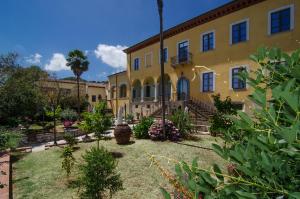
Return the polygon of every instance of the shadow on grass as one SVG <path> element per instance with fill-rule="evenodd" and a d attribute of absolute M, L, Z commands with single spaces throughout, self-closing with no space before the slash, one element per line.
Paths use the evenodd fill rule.
<path fill-rule="evenodd" d="M 185 143 L 177 142 L 172 142 L 180 145 L 183 145 L 191 147 L 203 149 L 212 151 L 214 149 L 211 148 L 199 146 Z"/>
<path fill-rule="evenodd" d="M 28 175 L 27 177 L 20 178 L 12 180 L 12 182 L 13 184 L 21 181 L 29 179 Z"/>
<path fill-rule="evenodd" d="M 123 153 L 114 151 L 109 153 L 115 158 L 121 158 L 125 155 Z"/>
<path fill-rule="evenodd" d="M 199 141 L 204 140 L 199 136 L 191 134 L 187 135 L 185 138 L 185 140 L 194 141 Z"/>
<path fill-rule="evenodd" d="M 80 188 L 81 184 L 80 180 L 78 179 L 69 179 L 67 185 L 68 188 L 77 189 L 75 188 Z"/>
<path fill-rule="evenodd" d="M 135 141 L 129 141 L 128 143 L 124 144 L 117 144 L 120 145 L 131 145 L 135 143 Z"/>
<path fill-rule="evenodd" d="M 26 156 L 28 154 L 26 153 L 18 152 L 14 152 L 12 153 L 11 154 L 11 160 L 12 164 L 20 160 Z"/>

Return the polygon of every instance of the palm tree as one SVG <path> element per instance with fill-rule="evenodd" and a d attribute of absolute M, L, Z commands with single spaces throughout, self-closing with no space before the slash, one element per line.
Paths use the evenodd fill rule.
<path fill-rule="evenodd" d="M 83 52 L 79 50 L 74 50 L 69 52 L 66 65 L 70 67 L 76 77 L 77 83 L 77 110 L 79 118 L 80 118 L 80 96 L 79 85 L 80 77 L 83 73 L 84 72 L 88 70 L 89 61 L 87 60 L 87 56 L 85 56 Z"/>
<path fill-rule="evenodd" d="M 161 99 L 162 107 L 162 121 L 163 131 L 164 137 L 166 137 L 165 126 L 165 93 L 164 76 L 164 65 L 163 44 L 163 0 L 157 0 L 158 9 L 160 22 L 160 55 L 161 73 L 161 87 L 162 95 Z"/>

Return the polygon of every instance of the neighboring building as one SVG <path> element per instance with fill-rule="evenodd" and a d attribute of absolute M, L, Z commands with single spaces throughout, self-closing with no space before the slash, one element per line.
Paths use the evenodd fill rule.
<path fill-rule="evenodd" d="M 81 81 L 80 84 L 80 95 L 85 96 L 89 103 L 89 109 L 92 110 L 96 103 L 102 100 L 106 100 L 107 96 L 107 92 L 106 87 L 107 83 L 103 82 L 100 83 L 96 82 L 87 82 Z M 77 95 L 77 83 L 76 81 L 68 80 L 54 80 L 48 79 L 46 84 L 42 86 L 46 87 L 50 87 L 49 88 L 57 86 L 56 81 L 58 82 L 58 86 L 61 90 L 64 95 Z"/>
<path fill-rule="evenodd" d="M 250 94 L 248 85 L 237 77 L 238 72 L 245 69 L 251 71 L 256 69 L 257 65 L 249 59 L 249 55 L 255 53 L 258 47 L 264 46 L 271 47 L 278 47 L 289 53 L 300 48 L 300 0 L 236 0 L 180 24 L 164 31 L 164 45 L 165 83 L 167 104 L 185 101 L 191 99 L 209 105 L 214 104 L 211 95 L 220 93 L 222 98 L 230 96 L 234 102 L 239 104 L 242 110 L 248 111 L 253 106 L 246 97 Z M 130 98 L 130 110 L 137 115 L 149 115 L 158 109 L 161 94 L 160 87 L 160 66 L 159 43 L 159 35 L 155 35 L 124 50 L 127 55 L 127 75 L 130 83 L 127 87 L 131 91 L 125 96 Z M 125 71 L 121 74 L 125 76 Z"/>
<path fill-rule="evenodd" d="M 129 110 L 130 105 L 129 107 L 130 86 L 127 71 L 122 71 L 108 76 L 108 87 L 107 85 L 108 96 L 107 98 L 109 107 L 112 109 L 114 115 L 116 116 L 118 111 L 120 107 L 123 108 L 123 112 L 124 116 L 128 113 L 132 111 Z"/>

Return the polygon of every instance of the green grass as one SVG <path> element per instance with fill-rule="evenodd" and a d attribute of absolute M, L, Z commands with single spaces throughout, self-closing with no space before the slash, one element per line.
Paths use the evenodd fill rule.
<path fill-rule="evenodd" d="M 116 193 L 113 197 L 117 199 L 148 198 L 154 199 L 158 198 L 162 198 L 159 188 L 161 186 L 166 187 L 169 191 L 173 190 L 168 183 L 166 179 L 164 179 L 156 166 L 151 166 L 147 153 L 167 157 L 178 160 L 184 160 L 190 163 L 196 157 L 200 158 L 198 164 L 206 169 L 213 163 L 222 163 L 222 160 L 212 151 L 203 149 L 198 147 L 211 147 L 211 143 L 216 141 L 211 136 L 206 136 L 197 141 L 185 141 L 180 144 L 169 142 L 153 142 L 149 140 L 135 140 L 135 143 L 128 145 L 117 145 L 114 140 L 101 141 L 100 144 L 112 152 L 117 152 L 122 153 L 123 157 L 118 158 L 118 170 L 121 174 L 125 190 Z M 50 150 L 28 154 L 22 157 L 13 164 L 13 186 L 14 198 L 18 199 L 21 198 L 39 199 L 43 198 L 52 199 L 78 198 L 77 188 L 68 184 L 64 173 L 61 168 L 61 148 L 52 148 Z M 92 143 L 83 143 L 79 145 L 81 148 L 73 153 L 78 162 L 82 161 L 81 156 L 83 152 L 92 146 L 96 146 L 96 142 Z M 159 160 L 162 166 L 172 172 L 174 171 L 174 164 L 169 162 L 164 158 L 160 156 Z M 74 179 L 80 174 L 76 170 L 71 178 Z"/>

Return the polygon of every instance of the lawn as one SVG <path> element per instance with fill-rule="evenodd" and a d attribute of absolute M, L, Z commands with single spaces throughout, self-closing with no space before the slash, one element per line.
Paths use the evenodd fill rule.
<path fill-rule="evenodd" d="M 216 142 L 215 138 L 208 136 L 202 136 L 198 141 L 185 141 L 180 143 L 164 142 L 153 142 L 149 140 L 135 140 L 131 145 L 117 145 L 114 140 L 101 141 L 100 144 L 112 152 L 120 152 L 123 156 L 118 159 L 118 170 L 121 174 L 123 180 L 124 190 L 117 193 L 112 197 L 118 199 L 149 198 L 153 199 L 162 198 L 159 188 L 161 186 L 166 187 L 170 192 L 172 189 L 161 175 L 157 167 L 152 165 L 146 153 L 167 157 L 178 160 L 184 160 L 190 163 L 195 157 L 199 157 L 198 164 L 206 169 L 213 163 L 222 163 L 222 160 L 212 151 L 200 147 L 211 147 L 211 143 Z M 13 187 L 14 199 L 22 198 L 39 199 L 43 198 L 52 199 L 78 198 L 78 187 L 67 183 L 64 173 L 61 168 L 61 153 L 62 149 L 57 147 L 44 151 L 27 154 L 19 158 L 13 165 Z M 82 161 L 81 156 L 83 152 L 92 146 L 96 146 L 96 142 L 91 143 L 85 143 L 79 144 L 80 148 L 73 153 L 78 162 Z M 174 170 L 174 164 L 161 157 L 159 160 L 164 168 L 169 169 L 172 173 Z M 73 174 L 72 178 L 75 179 L 77 174 Z"/>

